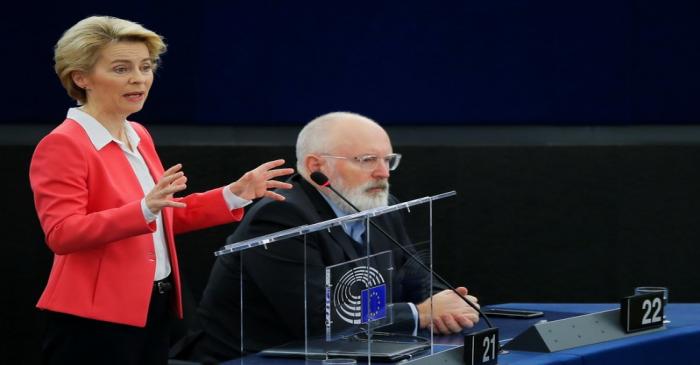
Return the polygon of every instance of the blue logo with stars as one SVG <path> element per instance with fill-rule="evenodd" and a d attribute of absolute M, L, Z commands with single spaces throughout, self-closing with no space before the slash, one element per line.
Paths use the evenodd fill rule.
<path fill-rule="evenodd" d="M 362 290 L 361 295 L 361 323 L 365 323 L 376 320 L 381 319 L 386 317 L 386 284 L 382 284 L 380 285 Z"/>

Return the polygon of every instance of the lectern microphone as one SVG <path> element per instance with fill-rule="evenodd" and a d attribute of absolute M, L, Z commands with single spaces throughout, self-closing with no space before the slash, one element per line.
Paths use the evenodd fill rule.
<path fill-rule="evenodd" d="M 433 275 L 437 280 L 450 289 L 469 306 L 476 310 L 485 321 L 489 328 L 493 328 L 493 326 L 488 318 L 480 309 L 480 308 L 465 297 L 459 294 L 455 287 L 433 270 L 432 270 L 388 233 L 374 222 L 370 220 L 369 223 L 385 236 L 407 255 L 421 266 L 425 270 Z M 347 199 L 331 185 L 328 177 L 320 171 L 315 171 L 310 174 L 310 177 L 313 182 L 320 186 L 327 187 L 351 207 L 358 212 L 361 211 L 354 204 Z"/>

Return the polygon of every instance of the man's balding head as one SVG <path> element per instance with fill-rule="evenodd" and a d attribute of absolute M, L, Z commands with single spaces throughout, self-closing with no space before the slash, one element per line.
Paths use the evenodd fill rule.
<path fill-rule="evenodd" d="M 392 146 L 388 135 L 384 129 L 371 119 L 358 114 L 347 112 L 334 112 L 317 117 L 306 125 L 299 134 L 296 146 L 297 170 L 305 179 L 310 181 L 309 174 L 315 171 L 320 171 L 327 175 L 336 188 L 356 197 L 354 203 L 364 209 L 378 205 L 385 205 L 388 192 L 389 167 L 384 158 L 392 153 Z M 376 163 L 360 163 L 361 159 L 374 155 Z M 350 209 L 340 200 L 337 205 Z M 333 195 L 322 189 L 333 200 Z M 368 199 L 372 201 L 363 202 Z"/>
<path fill-rule="evenodd" d="M 310 154 L 330 154 L 339 153 L 369 144 L 371 140 L 381 137 L 385 138 L 385 142 L 390 146 L 389 137 L 382 127 L 372 120 L 359 114 L 348 112 L 332 112 L 318 117 L 309 122 L 300 132 L 297 139 L 296 147 L 297 169 L 301 174 L 308 177 L 310 172 L 305 165 L 304 159 Z"/>

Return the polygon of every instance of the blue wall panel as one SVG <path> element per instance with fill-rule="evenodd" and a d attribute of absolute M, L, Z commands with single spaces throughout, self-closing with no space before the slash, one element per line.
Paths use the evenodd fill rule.
<path fill-rule="evenodd" d="M 3 58 L 6 82 L 2 97 L 5 108 L 0 123 L 57 123 L 70 103 L 52 72 L 52 47 L 62 31 L 86 15 L 109 14 L 137 21 L 166 36 L 169 47 L 146 109 L 133 118 L 148 123 L 203 124 L 299 124 L 330 110 L 353 110 L 389 124 L 506 124 L 599 125 L 653 123 L 697 123 L 700 119 L 697 106 L 700 56 L 700 3 L 691 0 L 666 2 L 639 0 L 573 2 L 549 0 L 456 1 L 290 2 L 261 1 L 191 2 L 120 2 L 116 5 L 82 1 L 41 6 L 13 3 L 3 14 L 2 37 L 9 55 Z"/>

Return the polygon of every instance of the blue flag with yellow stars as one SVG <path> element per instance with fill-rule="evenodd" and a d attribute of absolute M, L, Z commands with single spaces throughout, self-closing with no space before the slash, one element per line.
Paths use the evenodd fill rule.
<path fill-rule="evenodd" d="M 370 321 L 381 319 L 386 317 L 386 284 L 383 284 L 362 290 L 361 295 L 361 323 L 366 323 Z"/>

